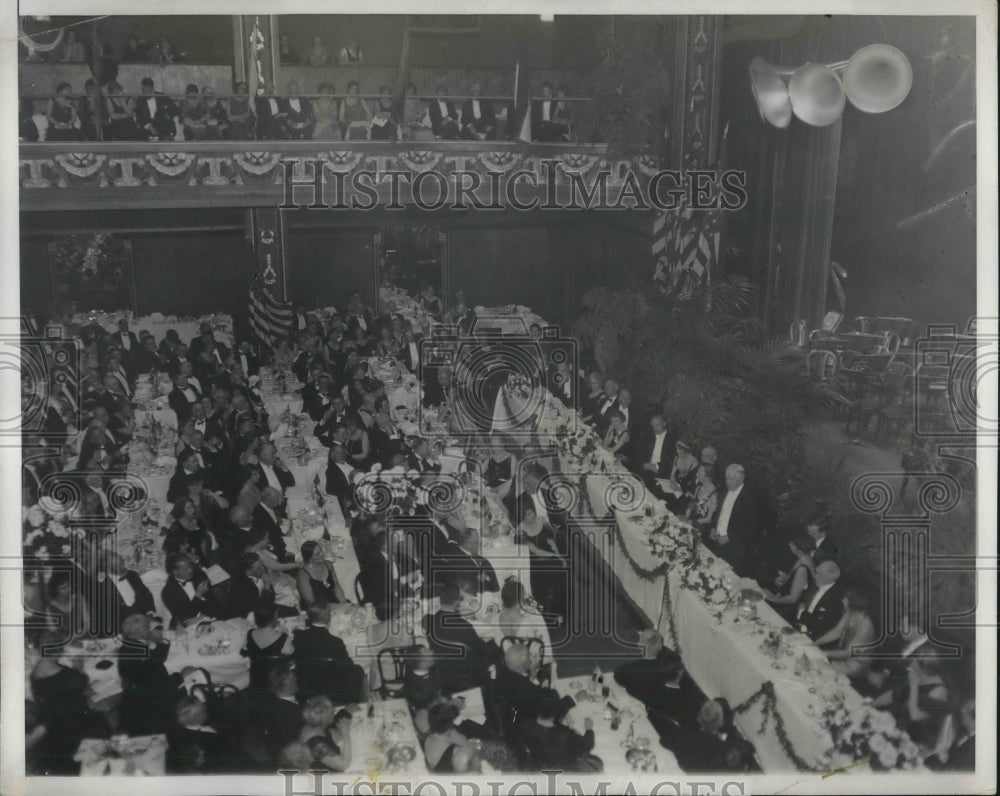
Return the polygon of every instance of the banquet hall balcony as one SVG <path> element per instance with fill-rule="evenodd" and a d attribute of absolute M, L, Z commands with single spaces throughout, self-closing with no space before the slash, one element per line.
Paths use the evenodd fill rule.
<path fill-rule="evenodd" d="M 515 201 L 522 203 L 545 200 L 545 189 L 552 172 L 557 197 L 571 197 L 571 190 L 590 189 L 600 180 L 606 180 L 609 201 L 613 201 L 630 173 L 643 185 L 654 171 L 650 162 L 612 155 L 605 145 L 575 142 L 477 141 L 457 140 L 239 141 L 207 140 L 199 141 L 75 141 L 20 144 L 19 177 L 22 210 L 101 209 L 155 207 L 252 206 L 283 204 L 288 181 L 314 186 L 314 163 L 323 163 L 326 188 L 341 177 L 352 186 L 362 172 L 401 172 L 398 201 L 404 204 L 413 201 L 409 187 L 417 174 L 433 170 L 453 183 L 458 172 L 478 173 L 484 187 L 476 193 L 490 202 L 490 178 L 502 184 L 519 173 Z M 377 205 L 387 204 L 392 200 L 390 179 L 377 182 Z M 494 191 L 503 205 L 511 204 L 510 193 L 502 187 Z M 296 198 L 309 189 L 295 188 L 296 203 L 309 205 L 313 200 Z M 336 204 L 336 198 L 329 198 L 325 205 Z"/>

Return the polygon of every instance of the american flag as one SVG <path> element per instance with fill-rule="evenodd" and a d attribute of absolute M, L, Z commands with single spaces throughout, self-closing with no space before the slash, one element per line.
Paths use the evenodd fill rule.
<path fill-rule="evenodd" d="M 654 277 L 663 292 L 676 296 L 680 300 L 689 300 L 702 285 L 710 289 L 713 269 L 718 265 L 723 213 L 720 209 L 695 211 L 683 203 L 676 208 L 664 211 L 654 218 L 653 229 L 652 253 L 657 261 L 656 271 Z"/>
<path fill-rule="evenodd" d="M 249 321 L 250 327 L 260 341 L 273 348 L 277 340 L 288 336 L 292 330 L 295 319 L 291 302 L 277 300 L 265 285 L 261 276 L 255 269 L 251 269 L 249 295 Z"/>

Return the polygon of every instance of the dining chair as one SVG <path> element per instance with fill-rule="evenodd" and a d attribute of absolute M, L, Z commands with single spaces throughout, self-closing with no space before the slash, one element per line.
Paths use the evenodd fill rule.
<path fill-rule="evenodd" d="M 354 583 L 354 590 L 357 601 L 360 606 L 367 602 L 365 598 L 364 590 L 362 584 L 362 577 L 360 573 L 355 576 Z"/>
<path fill-rule="evenodd" d="M 391 647 L 380 650 L 377 656 L 377 664 L 379 676 L 382 684 L 380 690 L 384 698 L 398 697 L 403 691 L 408 656 L 411 648 L 407 647 Z"/>

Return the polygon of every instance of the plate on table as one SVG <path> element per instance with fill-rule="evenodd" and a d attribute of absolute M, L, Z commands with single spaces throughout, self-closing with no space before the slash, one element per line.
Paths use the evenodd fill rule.
<path fill-rule="evenodd" d="M 575 680 L 570 682 L 569 687 L 574 691 L 578 691 L 583 688 L 582 682 Z"/>
<path fill-rule="evenodd" d="M 789 625 L 785 625 L 781 630 L 782 633 L 786 635 L 792 635 L 798 632 L 795 628 Z"/>
<path fill-rule="evenodd" d="M 650 750 L 634 748 L 629 750 L 626 754 L 626 759 L 630 765 L 633 771 L 655 771 L 657 767 L 656 764 L 656 757 Z"/>

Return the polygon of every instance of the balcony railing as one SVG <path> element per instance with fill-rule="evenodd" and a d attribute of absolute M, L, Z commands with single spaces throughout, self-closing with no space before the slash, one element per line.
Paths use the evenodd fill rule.
<path fill-rule="evenodd" d="M 20 152 L 20 178 L 22 210 L 279 205 L 331 207 L 349 195 L 363 197 L 365 206 L 403 206 L 416 203 L 415 185 L 436 204 L 438 191 L 447 193 L 449 205 L 459 182 L 488 204 L 519 207 L 544 200 L 579 206 L 572 192 L 599 190 L 589 206 L 614 205 L 615 196 L 630 173 L 642 184 L 656 169 L 652 162 L 611 157 L 603 145 L 576 143 L 529 143 L 521 141 L 205 141 L 21 143 Z M 321 186 L 316 180 L 316 165 L 323 176 Z"/>

